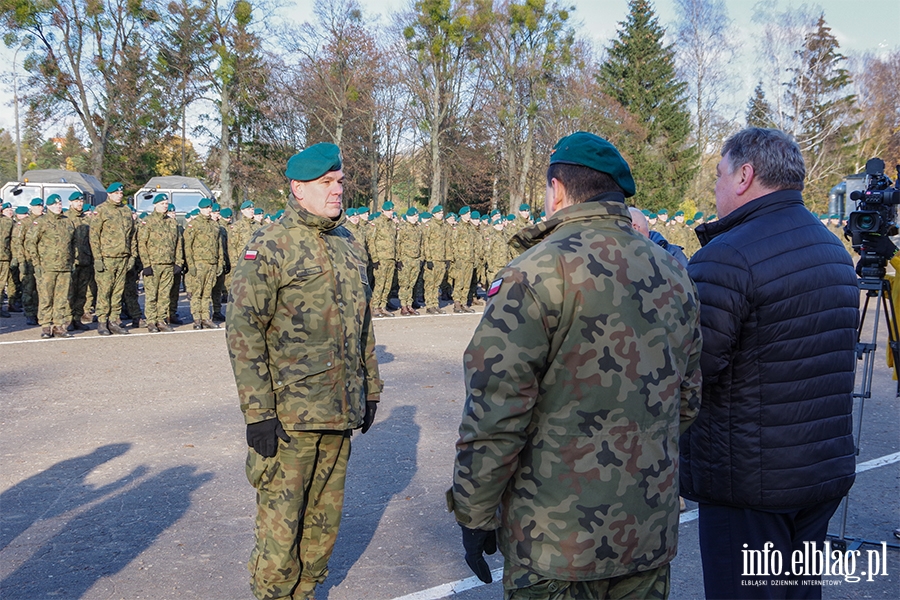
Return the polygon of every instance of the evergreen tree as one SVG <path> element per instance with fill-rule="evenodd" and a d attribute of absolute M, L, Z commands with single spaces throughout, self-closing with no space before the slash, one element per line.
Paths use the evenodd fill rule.
<path fill-rule="evenodd" d="M 690 116 L 686 106 L 686 84 L 677 78 L 672 46 L 664 46 L 662 42 L 665 32 L 660 25 L 648 0 L 629 0 L 629 16 L 622 22 L 616 39 L 609 50 L 607 61 L 601 66 L 598 77 L 602 90 L 618 102 L 646 128 L 646 137 L 625 139 L 620 148 L 631 166 L 637 186 L 637 204 L 652 210 L 674 209 L 682 202 L 685 192 L 697 169 L 698 151 L 687 142 L 691 132 Z"/>
<path fill-rule="evenodd" d="M 762 82 L 760 80 L 754 91 L 754 95 L 747 103 L 746 122 L 748 127 L 756 127 L 769 128 L 774 127 L 774 122 L 772 116 L 772 108 L 766 99 L 764 94 Z"/>
<path fill-rule="evenodd" d="M 825 22 L 824 15 L 820 15 L 815 30 L 805 35 L 803 47 L 797 52 L 800 61 L 787 92 L 796 137 L 804 156 L 807 172 L 805 199 L 810 209 L 820 212 L 826 209 L 828 201 L 828 190 L 850 172 L 854 156 L 853 135 L 861 123 L 857 120 L 856 97 L 850 92 L 852 82 L 849 72 L 842 66 L 846 58 L 838 52 L 839 43 Z"/>

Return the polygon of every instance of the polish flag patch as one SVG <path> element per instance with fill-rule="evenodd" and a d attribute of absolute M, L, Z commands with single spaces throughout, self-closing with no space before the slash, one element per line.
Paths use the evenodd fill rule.
<path fill-rule="evenodd" d="M 254 260 L 256 259 L 258 255 L 258 251 L 254 250 L 247 250 L 244 254 L 244 259 L 247 260 Z"/>
<path fill-rule="evenodd" d="M 497 294 L 502 286 L 503 280 L 498 278 L 497 280 L 493 281 L 490 286 L 487 292 L 487 297 L 491 297 Z"/>

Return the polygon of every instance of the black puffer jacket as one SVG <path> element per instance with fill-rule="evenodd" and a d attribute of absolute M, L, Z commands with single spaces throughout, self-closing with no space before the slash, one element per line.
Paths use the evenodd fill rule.
<path fill-rule="evenodd" d="M 702 406 L 698 419 L 681 438 L 681 494 L 699 502 L 765 509 L 799 508 L 843 496 L 854 482 L 855 462 L 851 420 L 859 299 L 858 283 L 850 258 L 838 239 L 805 208 L 799 191 L 780 191 L 755 199 L 722 219 L 696 228 L 703 247 L 692 257 L 688 271 L 699 289 L 703 335 L 702 371 L 703 375 Z"/>

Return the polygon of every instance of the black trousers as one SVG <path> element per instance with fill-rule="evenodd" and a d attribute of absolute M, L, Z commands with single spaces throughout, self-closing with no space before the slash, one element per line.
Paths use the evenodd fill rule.
<path fill-rule="evenodd" d="M 829 521 L 842 500 L 837 498 L 812 507 L 780 512 L 772 512 L 701 503 L 699 507 L 699 537 L 706 598 L 710 600 L 729 599 L 806 599 L 817 600 L 821 598 L 821 585 L 816 585 L 822 576 L 805 576 L 792 574 L 792 555 L 795 550 L 804 551 L 804 542 L 815 542 L 818 550 L 822 551 Z M 779 575 L 772 574 L 780 557 Z M 769 541 L 768 553 L 756 552 L 765 550 Z M 760 575 L 766 569 L 769 575 Z"/>

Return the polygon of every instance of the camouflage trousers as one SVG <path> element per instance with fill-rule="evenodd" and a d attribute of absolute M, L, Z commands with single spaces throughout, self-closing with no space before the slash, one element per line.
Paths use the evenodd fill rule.
<path fill-rule="evenodd" d="M 9 276 L 7 283 L 7 294 L 11 305 L 14 301 L 17 303 L 21 303 L 22 299 L 22 290 L 20 273 L 20 269 L 18 263 L 14 267 L 10 262 Z"/>
<path fill-rule="evenodd" d="M 197 262 L 190 266 L 190 279 L 189 277 L 191 298 L 190 305 L 194 321 L 198 322 L 202 319 L 209 319 L 211 315 L 209 311 L 212 293 L 216 278 L 217 266 L 214 264 Z"/>
<path fill-rule="evenodd" d="M 184 276 L 181 272 L 177 273 L 173 273 L 173 282 L 169 293 L 168 308 L 168 316 L 171 321 L 176 316 L 177 312 L 181 284 Z"/>
<path fill-rule="evenodd" d="M 426 308 L 439 308 L 440 288 L 447 275 L 447 262 L 443 261 L 427 262 L 424 272 L 424 297 Z M 432 265 L 429 269 L 428 264 Z"/>
<path fill-rule="evenodd" d="M 0 302 L 2 302 L 2 296 L 4 291 L 9 287 L 8 298 L 11 305 L 13 302 L 13 289 L 11 284 L 10 261 L 0 261 Z"/>
<path fill-rule="evenodd" d="M 166 265 L 152 265 L 153 275 L 143 277 L 145 300 L 145 312 L 147 323 L 165 323 L 169 316 L 170 293 L 172 288 L 174 276 L 174 264 Z"/>
<path fill-rule="evenodd" d="M 26 261 L 23 269 L 20 262 L 21 277 L 22 299 L 23 307 L 26 317 L 36 318 L 38 311 L 38 293 L 34 267 L 31 261 Z"/>
<path fill-rule="evenodd" d="M 472 262 L 455 261 L 451 275 L 453 282 L 453 299 L 464 304 L 470 303 L 474 297 L 475 287 L 473 283 L 475 267 Z"/>
<path fill-rule="evenodd" d="M 136 320 L 141 318 L 142 311 L 138 299 L 138 282 L 140 275 L 140 270 L 136 267 L 126 272 L 122 299 L 125 309 L 125 313 L 132 319 Z"/>
<path fill-rule="evenodd" d="M 422 264 L 419 259 L 404 259 L 402 262 L 402 268 L 398 267 L 397 276 L 398 274 L 399 292 L 398 296 L 401 306 L 412 306 L 414 298 L 414 289 L 422 270 L 421 266 Z"/>
<path fill-rule="evenodd" d="M 80 320 L 85 311 L 88 294 L 94 275 L 93 265 L 77 265 L 73 271 L 69 302 L 71 306 L 72 320 Z"/>
<path fill-rule="evenodd" d="M 225 282 L 227 277 L 224 273 L 216 277 L 211 294 L 213 313 L 222 313 L 222 294 L 227 291 Z"/>
<path fill-rule="evenodd" d="M 335 544 L 342 514 L 346 471 L 351 449 L 350 432 L 320 432 L 288 431 L 290 443 L 279 440 L 276 457 L 264 458 L 252 449 L 248 451 L 246 470 L 248 479 L 257 492 L 256 543 L 248 565 L 251 575 L 251 589 L 258 600 L 292 599 L 299 600 L 313 596 L 315 586 L 325 581 L 328 573 L 327 566 Z"/>
<path fill-rule="evenodd" d="M 393 280 L 396 269 L 396 264 L 393 259 L 379 261 L 373 272 L 374 284 L 371 305 L 374 309 L 384 309 L 387 303 Z"/>
<path fill-rule="evenodd" d="M 572 581 L 547 579 L 522 566 L 511 564 L 507 559 L 504 564 L 503 582 L 504 588 L 504 600 L 612 600 L 623 599 L 646 600 L 664 600 L 668 598 L 670 585 L 670 564 L 649 570 L 612 578 L 587 581 Z"/>
<path fill-rule="evenodd" d="M 53 271 L 41 270 L 38 280 L 38 296 L 39 300 L 38 315 L 38 322 L 42 327 L 57 326 L 67 326 L 71 321 L 71 308 L 68 301 L 71 282 L 71 271 Z"/>
<path fill-rule="evenodd" d="M 95 279 L 97 284 L 96 313 L 99 323 L 104 324 L 112 317 L 113 322 L 119 322 L 119 314 L 125 286 L 126 274 L 126 267 L 129 260 L 128 257 L 102 257 L 104 268 L 103 272 L 95 272 Z"/>

